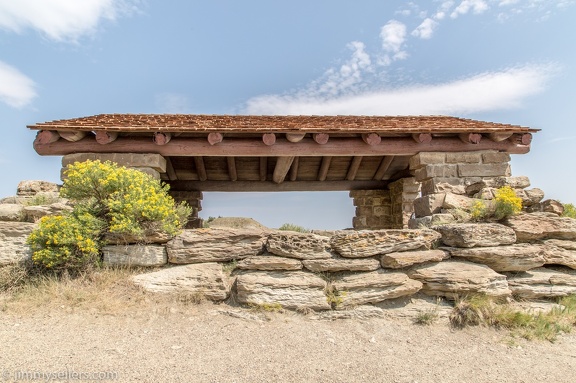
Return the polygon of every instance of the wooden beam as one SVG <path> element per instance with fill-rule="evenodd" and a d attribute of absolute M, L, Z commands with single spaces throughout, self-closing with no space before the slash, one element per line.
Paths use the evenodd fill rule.
<path fill-rule="evenodd" d="M 362 138 L 365 143 L 369 145 L 376 145 L 380 144 L 381 140 L 381 137 L 376 133 L 371 133 L 367 134 L 362 134 Z"/>
<path fill-rule="evenodd" d="M 168 144 L 161 146 L 156 145 L 147 137 L 123 137 L 107 145 L 98 145 L 92 137 L 87 137 L 82 140 L 74 143 L 61 140 L 43 145 L 36 140 L 33 146 L 39 155 L 63 155 L 75 153 L 156 153 L 165 156 L 244 156 L 251 157 L 270 156 L 348 156 L 352 155 L 373 156 L 389 155 L 402 156 L 414 155 L 422 151 L 431 152 L 465 152 L 470 151 L 493 150 L 515 154 L 529 153 L 530 146 L 510 140 L 495 142 L 488 140 L 482 140 L 478 145 L 463 144 L 458 138 L 444 137 L 437 137 L 428 144 L 417 143 L 411 138 L 391 138 L 383 139 L 380 145 L 368 145 L 357 139 L 352 138 L 334 139 L 324 145 L 318 145 L 311 139 L 306 138 L 296 145 L 283 140 L 271 146 L 267 146 L 259 140 L 235 139 L 224 140 L 221 144 L 212 146 L 205 139 L 185 138 L 174 138 Z"/>
<path fill-rule="evenodd" d="M 495 142 L 500 142 L 506 140 L 512 136 L 513 134 L 514 133 L 500 132 L 496 132 L 494 133 L 489 133 L 488 136 L 489 139 Z"/>
<path fill-rule="evenodd" d="M 516 144 L 525 145 L 530 145 L 530 144 L 532 140 L 532 134 L 530 133 L 526 133 L 522 134 L 516 134 L 512 136 L 509 140 L 514 143 Z"/>
<path fill-rule="evenodd" d="M 229 176 L 231 181 L 237 181 L 237 172 L 236 168 L 235 159 L 234 157 L 227 157 L 227 163 Z"/>
<path fill-rule="evenodd" d="M 392 163 L 394 159 L 394 156 L 385 156 L 382 160 L 373 178 L 374 180 L 379 181 L 383 180 L 384 177 L 387 171 Z"/>
<path fill-rule="evenodd" d="M 413 140 L 418 143 L 430 143 L 432 140 L 432 134 L 428 133 L 417 133 L 411 135 Z"/>
<path fill-rule="evenodd" d="M 290 142 L 295 143 L 299 142 L 305 137 L 305 133 L 286 133 L 286 139 Z"/>
<path fill-rule="evenodd" d="M 321 165 L 318 174 L 318 181 L 325 181 L 328 173 L 332 158 L 332 156 L 324 156 L 322 159 Z"/>
<path fill-rule="evenodd" d="M 266 133 L 262 135 L 262 140 L 265 145 L 270 146 L 274 145 L 276 142 L 276 135 L 273 133 Z"/>
<path fill-rule="evenodd" d="M 354 156 L 349 167 L 346 177 L 346 180 L 353 181 L 355 178 L 363 157 L 361 156 Z"/>
<path fill-rule="evenodd" d="M 172 191 L 202 191 L 209 192 L 213 191 L 226 192 L 272 192 L 295 191 L 339 191 L 362 190 L 378 190 L 385 189 L 389 182 L 387 181 L 327 181 L 323 182 L 313 181 L 304 181 L 284 182 L 279 184 L 268 181 L 263 182 L 259 181 L 238 181 L 234 182 L 226 181 L 174 181 L 169 183 Z"/>
<path fill-rule="evenodd" d="M 61 137 L 67 141 L 72 142 L 76 142 L 82 139 L 87 135 L 87 131 L 58 131 L 58 133 Z"/>
<path fill-rule="evenodd" d="M 326 145 L 329 139 L 329 134 L 323 133 L 316 133 L 312 135 L 315 142 L 320 145 Z"/>
<path fill-rule="evenodd" d="M 166 162 L 166 173 L 170 181 L 174 181 L 177 180 L 177 176 L 172 163 L 171 159 L 168 157 L 165 158 Z"/>
<path fill-rule="evenodd" d="M 260 181 L 266 181 L 267 177 L 267 157 L 260 157 L 259 173 L 260 177 Z"/>
<path fill-rule="evenodd" d="M 290 181 L 297 181 L 299 162 L 299 157 L 295 157 L 292 163 L 290 170 Z"/>
<path fill-rule="evenodd" d="M 54 131 L 42 130 L 37 133 L 34 143 L 34 145 L 38 144 L 41 145 L 45 145 L 53 143 L 59 140 L 60 136 L 56 131 Z"/>
<path fill-rule="evenodd" d="M 197 173 L 200 181 L 206 181 L 207 179 L 207 175 L 204 163 L 203 158 L 202 156 L 194 156 L 194 161 Z"/>
<path fill-rule="evenodd" d="M 278 157 L 273 174 L 273 181 L 278 184 L 283 182 L 289 170 L 295 157 L 291 156 L 289 157 Z"/>
<path fill-rule="evenodd" d="M 479 144 L 481 141 L 482 135 L 477 133 L 462 133 L 458 135 L 458 136 L 462 142 L 469 144 Z"/>
<path fill-rule="evenodd" d="M 154 136 L 153 140 L 155 144 L 160 145 L 164 145 L 168 143 L 171 139 L 172 137 L 171 133 L 167 132 L 166 133 L 160 132 L 156 132 L 155 134 L 154 132 Z"/>
<path fill-rule="evenodd" d="M 221 133 L 215 132 L 211 132 L 210 134 L 209 132 L 207 139 L 210 145 L 214 145 L 223 141 L 223 136 Z"/>
<path fill-rule="evenodd" d="M 96 131 L 95 136 L 96 141 L 98 144 L 105 145 L 113 142 L 117 139 L 119 134 L 118 132 L 102 131 L 98 130 L 100 131 Z"/>

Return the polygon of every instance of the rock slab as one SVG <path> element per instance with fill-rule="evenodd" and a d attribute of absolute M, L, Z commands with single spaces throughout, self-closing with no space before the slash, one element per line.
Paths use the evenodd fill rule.
<path fill-rule="evenodd" d="M 458 224 L 441 225 L 433 228 L 441 234 L 443 243 L 449 246 L 467 248 L 482 246 L 491 246 L 510 245 L 516 243 L 516 235 L 513 229 L 503 225 L 495 223 L 462 223 Z"/>
<path fill-rule="evenodd" d="M 335 258 L 331 258 L 329 259 L 307 260 L 302 261 L 305 268 L 313 272 L 327 272 L 350 271 L 374 271 L 381 267 L 377 259 L 357 259 Z"/>
<path fill-rule="evenodd" d="M 251 270 L 262 270 L 266 271 L 279 270 L 300 270 L 303 266 L 301 261 L 294 259 L 282 257 L 274 256 L 263 255 L 261 256 L 257 256 L 246 258 L 238 262 L 237 267 L 238 269 Z"/>
<path fill-rule="evenodd" d="M 526 272 L 509 276 L 508 283 L 513 294 L 517 297 L 527 299 L 554 298 L 567 296 L 572 294 L 576 294 L 576 272 L 566 270 L 562 271 L 545 268 L 538 268 Z"/>
<path fill-rule="evenodd" d="M 483 264 L 498 272 L 509 271 L 524 271 L 543 266 L 547 262 L 545 256 L 545 247 L 541 245 L 521 244 L 506 246 L 483 247 L 459 249 L 450 247 L 449 252 L 452 257 L 464 258 L 470 261 Z"/>
<path fill-rule="evenodd" d="M 32 223 L 16 222 L 0 222 L 0 266 L 17 263 L 31 256 L 31 251 L 29 247 L 26 243 L 27 238 L 36 226 Z"/>
<path fill-rule="evenodd" d="M 535 212 L 537 213 L 527 213 L 515 215 L 507 218 L 504 224 L 512 228 L 516 234 L 518 242 L 531 242 L 539 240 L 551 239 L 576 240 L 576 219 L 565 217 L 559 217 L 555 214 L 551 213 Z"/>
<path fill-rule="evenodd" d="M 114 245 L 112 246 L 106 246 L 102 247 L 103 257 L 104 264 L 113 265 L 138 266 L 160 266 L 167 263 L 167 254 L 164 246 L 154 245 Z"/>
<path fill-rule="evenodd" d="M 449 258 L 449 254 L 445 251 L 435 249 L 437 250 L 416 251 L 398 252 L 382 255 L 380 259 L 382 267 L 395 269 L 402 268 L 425 262 L 439 262 L 448 258 Z"/>
<path fill-rule="evenodd" d="M 315 259 L 330 258 L 331 256 L 329 249 L 329 240 L 327 237 L 309 233 L 303 233 L 287 231 L 278 231 L 270 234 L 267 241 L 266 246 L 268 252 L 280 256 L 299 259 Z"/>

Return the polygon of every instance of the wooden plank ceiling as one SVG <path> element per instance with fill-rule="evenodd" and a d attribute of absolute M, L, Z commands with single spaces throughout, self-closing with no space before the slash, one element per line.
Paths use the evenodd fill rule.
<path fill-rule="evenodd" d="M 492 150 L 521 154 L 529 151 L 532 134 L 538 130 L 525 127 L 441 116 L 401 117 L 334 116 L 225 116 L 203 115 L 102 115 L 40 123 L 27 127 L 39 131 L 33 146 L 40 155 L 62 155 L 74 153 L 159 153 L 167 159 L 167 172 L 160 176 L 176 190 L 229 191 L 274 191 L 384 189 L 389 182 L 409 175 L 408 164 L 410 156 L 422 151 L 463 152 L 467 151 Z"/>

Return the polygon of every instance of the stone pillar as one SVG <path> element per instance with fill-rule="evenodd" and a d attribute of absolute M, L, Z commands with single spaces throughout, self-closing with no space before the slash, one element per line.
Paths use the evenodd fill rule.
<path fill-rule="evenodd" d="M 414 200 L 419 197 L 420 191 L 420 185 L 413 177 L 400 179 L 394 182 L 389 185 L 391 200 L 391 217 L 393 228 L 399 229 L 408 227 L 408 223 L 414 211 Z"/>
<path fill-rule="evenodd" d="M 356 215 L 353 219 L 353 228 L 357 230 L 365 230 L 389 229 L 393 227 L 390 192 L 389 190 L 352 190 L 349 195 L 353 198 L 354 206 L 356 206 Z"/>
<path fill-rule="evenodd" d="M 203 198 L 203 193 L 199 191 L 174 191 L 170 190 L 169 193 L 174 199 L 178 203 L 185 202 L 192 208 L 192 212 L 187 222 L 186 229 L 199 228 L 203 227 L 203 220 L 198 217 L 198 212 L 202 210 L 201 205 L 201 201 Z"/>
<path fill-rule="evenodd" d="M 136 169 L 148 174 L 152 175 L 155 179 L 160 180 L 160 173 L 166 173 L 166 161 L 164 157 L 158 154 L 122 153 L 76 153 L 63 156 L 62 161 L 62 171 L 64 171 L 68 165 L 78 162 L 83 162 L 87 160 L 93 160 L 108 161 L 116 163 L 121 166 Z M 60 179 L 64 180 L 63 173 Z"/>

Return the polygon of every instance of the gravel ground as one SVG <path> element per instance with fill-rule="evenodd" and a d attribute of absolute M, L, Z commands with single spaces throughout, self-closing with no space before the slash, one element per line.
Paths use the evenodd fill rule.
<path fill-rule="evenodd" d="M 26 314 L 0 313 L 0 381 L 83 381 L 94 380 L 128 382 L 440 382 L 576 382 L 576 336 L 563 334 L 556 342 L 516 340 L 512 343 L 506 332 L 483 328 L 451 330 L 445 319 L 430 326 L 419 326 L 404 318 L 384 318 L 321 320 L 314 316 L 291 313 L 260 313 L 248 310 L 204 303 L 190 306 L 152 311 L 148 308 L 132 309 L 112 315 L 101 315 L 90 311 L 74 312 L 53 309 L 48 313 L 35 312 Z M 114 373 L 112 379 L 101 379 L 98 373 Z"/>

